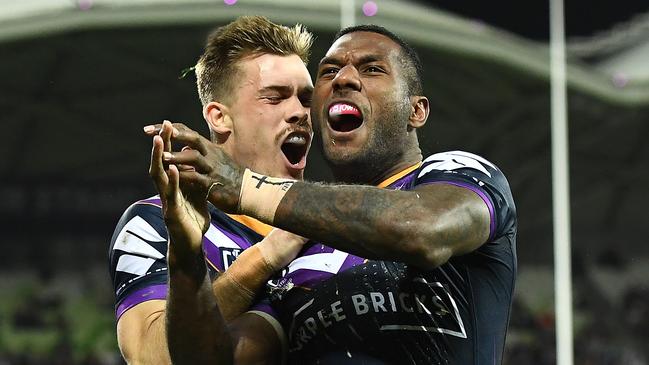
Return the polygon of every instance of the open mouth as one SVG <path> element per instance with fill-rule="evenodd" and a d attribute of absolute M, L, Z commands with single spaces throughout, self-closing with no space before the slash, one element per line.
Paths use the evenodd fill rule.
<path fill-rule="evenodd" d="M 289 134 L 281 145 L 281 149 L 284 154 L 289 162 L 293 165 L 299 164 L 306 155 L 308 151 L 309 141 L 310 137 L 308 133 L 299 131 L 297 131 Z"/>
<path fill-rule="evenodd" d="M 329 124 L 334 131 L 341 132 L 348 132 L 359 128 L 363 122 L 363 117 L 360 111 L 355 105 L 342 102 L 333 104 L 329 107 L 328 116 Z"/>

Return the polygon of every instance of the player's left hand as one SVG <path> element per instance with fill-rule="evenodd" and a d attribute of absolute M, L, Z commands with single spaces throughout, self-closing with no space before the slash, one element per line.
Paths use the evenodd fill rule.
<path fill-rule="evenodd" d="M 210 219 L 206 201 L 202 195 L 189 185 L 180 186 L 179 175 L 181 169 L 187 169 L 187 167 L 179 167 L 173 164 L 165 165 L 163 158 L 164 154 L 171 152 L 171 123 L 165 123 L 159 135 L 153 136 L 153 145 L 149 172 L 159 193 L 162 204 L 163 215 L 171 240 L 177 247 L 177 252 L 181 254 L 185 253 L 189 254 L 199 252 L 202 248 L 202 237 L 209 227 Z"/>
<path fill-rule="evenodd" d="M 190 146 L 190 149 L 177 152 L 165 152 L 163 158 L 165 163 L 183 166 L 186 168 L 179 171 L 180 181 L 200 189 L 203 193 L 205 198 L 226 213 L 238 213 L 239 197 L 244 169 L 238 165 L 218 146 L 195 131 L 181 123 L 172 123 L 171 140 Z M 162 124 L 144 127 L 145 134 L 155 135 L 161 130 Z"/>

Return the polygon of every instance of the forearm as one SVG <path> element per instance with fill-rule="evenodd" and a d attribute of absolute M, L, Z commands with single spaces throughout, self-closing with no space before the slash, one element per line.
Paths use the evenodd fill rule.
<path fill-rule="evenodd" d="M 179 266 L 201 267 L 190 259 L 181 264 L 174 259 L 174 250 L 170 248 L 170 278 L 169 283 L 171 290 L 166 303 L 162 300 L 154 300 L 141 303 L 123 314 L 118 322 L 117 329 L 120 348 L 127 363 L 139 365 L 156 364 L 171 364 L 170 347 L 176 358 L 184 359 L 187 351 L 195 352 L 199 349 L 211 346 L 211 341 L 217 340 L 216 351 L 228 352 L 227 348 L 223 349 L 223 343 L 228 340 L 224 334 L 225 329 L 221 321 L 210 321 L 214 318 L 218 318 L 218 313 L 212 316 L 207 308 L 214 307 L 209 295 L 201 294 L 207 289 L 203 286 L 196 284 L 201 276 L 200 272 L 190 273 L 185 272 Z M 231 265 L 228 271 L 244 269 L 244 275 L 234 276 L 250 289 L 241 290 L 241 285 L 224 274 L 212 283 L 214 295 L 225 320 L 229 325 L 250 307 L 253 297 L 252 292 L 262 287 L 272 272 L 252 249 L 248 249 Z M 212 350 L 196 353 L 201 357 L 200 361 L 210 361 Z M 222 330 L 221 334 L 204 333 L 204 326 Z M 239 352 L 235 357 L 245 359 L 249 354 Z M 233 338 L 241 335 L 240 330 L 232 333 Z M 172 315 L 168 327 L 166 312 Z M 195 314 L 207 313 L 207 319 Z M 167 339 L 167 331 L 171 335 L 169 346 Z"/>
<path fill-rule="evenodd" d="M 368 186 L 336 186 L 308 183 L 295 183 L 286 194 L 279 205 L 274 218 L 275 225 L 356 255 L 367 258 L 396 260 L 423 266 L 431 266 L 447 260 L 452 252 L 448 248 L 458 244 L 482 242 L 486 239 L 480 218 L 472 210 L 475 199 L 467 201 L 471 193 L 455 187 L 435 187 L 437 193 L 386 190 Z M 485 205 L 480 200 L 478 204 Z"/>
<path fill-rule="evenodd" d="M 243 251 L 230 267 L 213 282 L 212 286 L 218 305 L 225 320 L 229 322 L 248 310 L 252 304 L 255 295 L 266 283 L 274 271 L 265 261 L 262 256 L 257 247 L 254 246 Z"/>
<path fill-rule="evenodd" d="M 169 247 L 169 294 L 167 299 L 166 320 L 166 330 L 169 353 L 174 364 L 229 364 L 233 362 L 232 342 L 227 325 L 219 309 L 216 298 L 213 292 L 202 251 L 192 255 L 175 255 L 173 241 Z"/>
<path fill-rule="evenodd" d="M 378 188 L 366 186 L 334 186 L 322 184 L 295 183 L 284 197 L 276 211 L 274 222 L 277 226 L 318 241 L 324 242 L 345 251 L 369 258 L 404 257 L 409 251 L 410 247 L 406 244 L 395 247 L 394 242 L 401 242 L 414 229 L 419 229 L 413 225 L 409 228 L 402 225 L 408 222 L 404 214 L 413 208 L 406 196 L 394 191 L 387 192 Z"/>

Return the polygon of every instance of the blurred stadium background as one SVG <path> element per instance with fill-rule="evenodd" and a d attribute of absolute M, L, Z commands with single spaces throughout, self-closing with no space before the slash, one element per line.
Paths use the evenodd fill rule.
<path fill-rule="evenodd" d="M 181 79 L 182 70 L 194 64 L 209 30 L 243 14 L 261 14 L 283 24 L 303 23 L 317 35 L 310 71 L 327 49 L 333 35 L 350 14 L 342 12 L 349 0 L 227 0 L 230 6 L 219 0 L 0 0 L 0 126 L 5 137 L 0 145 L 0 223 L 2 232 L 0 262 L 0 364 L 122 364 L 116 343 L 113 295 L 107 270 L 107 251 L 112 230 L 123 210 L 133 201 L 156 193 L 147 175 L 150 144 L 140 127 L 164 119 L 184 122 L 207 135 L 192 76 Z M 510 180 L 519 211 L 519 275 L 504 364 L 555 364 L 550 109 L 548 2 L 496 1 L 419 1 L 377 0 L 378 12 L 370 18 L 363 13 L 364 0 L 352 4 L 356 23 L 377 23 L 395 31 L 418 48 L 425 66 L 425 88 L 433 108 L 427 127 L 419 136 L 426 152 L 459 149 L 476 152 L 499 164 Z M 649 203 L 649 38 L 649 4 L 645 1 L 569 1 L 566 5 L 568 100 L 572 241 L 575 364 L 649 364 L 649 241 L 649 221 L 644 214 Z M 306 176 L 313 181 L 331 179 L 316 146 L 311 154 Z"/>

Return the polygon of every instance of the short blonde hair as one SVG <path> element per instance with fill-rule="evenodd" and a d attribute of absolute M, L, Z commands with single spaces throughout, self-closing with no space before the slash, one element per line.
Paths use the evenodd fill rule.
<path fill-rule="evenodd" d="M 227 25 L 219 28 L 209 35 L 204 51 L 195 67 L 198 92 L 202 104 L 205 105 L 212 101 L 217 100 L 227 101 L 232 94 L 232 87 L 239 71 L 236 63 L 243 58 L 260 54 L 293 55 L 299 56 L 304 63 L 308 63 L 313 37 L 300 23 L 291 28 L 273 23 L 263 16 L 242 16 Z"/>

